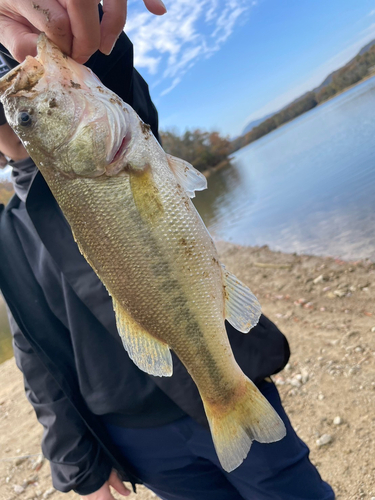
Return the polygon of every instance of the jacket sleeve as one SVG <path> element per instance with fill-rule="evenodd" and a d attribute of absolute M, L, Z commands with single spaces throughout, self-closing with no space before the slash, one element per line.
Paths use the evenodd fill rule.
<path fill-rule="evenodd" d="M 42 443 L 42 450 L 44 455 L 50 462 L 53 486 L 59 491 L 66 492 L 72 490 L 81 495 L 87 495 L 99 489 L 109 477 L 112 467 L 110 462 L 95 439 L 87 428 L 84 422 L 65 396 L 55 380 L 42 363 L 20 330 L 14 319 L 8 311 L 9 320 L 13 338 L 14 352 L 17 366 L 23 372 L 26 396 L 34 408 L 38 419 L 44 428 Z"/>

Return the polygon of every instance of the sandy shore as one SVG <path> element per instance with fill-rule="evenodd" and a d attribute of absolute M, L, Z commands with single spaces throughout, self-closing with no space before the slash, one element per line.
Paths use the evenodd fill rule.
<path fill-rule="evenodd" d="M 339 500 L 375 499 L 375 264 L 366 261 L 344 262 L 329 258 L 289 255 L 270 251 L 267 247 L 248 248 L 222 243 L 218 245 L 221 258 L 228 268 L 249 285 L 260 300 L 265 314 L 275 321 L 288 338 L 292 352 L 290 363 L 282 373 L 275 376 L 285 407 L 300 436 L 311 447 L 311 458 L 324 478 L 333 485 Z M 22 378 L 12 359 L 0 365 L 0 500 L 52 498 L 58 500 L 77 498 L 73 493 L 67 495 L 52 490 L 48 463 L 41 460 L 40 449 L 41 428 L 23 394 Z M 139 494 L 130 496 L 141 500 L 150 500 L 155 497 L 143 488 L 139 488 Z M 19 458 L 25 455 L 33 455 L 28 458 Z"/>

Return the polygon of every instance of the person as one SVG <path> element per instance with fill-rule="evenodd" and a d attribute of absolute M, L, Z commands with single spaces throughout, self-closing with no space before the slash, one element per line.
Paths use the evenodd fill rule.
<path fill-rule="evenodd" d="M 266 445 L 255 442 L 243 464 L 231 473 L 226 473 L 218 462 L 197 388 L 181 362 L 174 356 L 174 375 L 170 378 L 152 377 L 138 370 L 123 348 L 117 332 L 111 300 L 98 278 L 79 252 L 67 223 L 45 182 L 24 150 L 20 156 L 17 138 L 5 139 L 11 133 L 3 115 L 0 121 L 0 147 L 10 159 L 15 195 L 0 215 L 0 286 L 8 307 L 16 362 L 23 373 L 26 393 L 44 430 L 42 449 L 51 466 L 53 485 L 60 491 L 74 491 L 87 500 L 112 500 L 111 486 L 124 496 L 130 493 L 121 480 L 144 484 L 164 500 L 238 500 L 242 499 L 329 500 L 335 498 L 332 488 L 323 480 L 308 458 L 309 450 L 295 433 L 283 408 L 276 388 L 269 377 L 283 368 L 289 359 L 289 348 L 285 337 L 269 319 L 262 315 L 258 324 L 249 335 L 243 335 L 227 324 L 227 331 L 237 362 L 275 408 L 286 425 L 287 435 L 282 441 Z M 35 52 L 36 34 L 43 30 L 68 54 L 80 62 L 85 62 L 107 86 L 133 107 L 158 138 L 158 119 L 145 82 L 134 68 L 132 45 L 122 30 L 126 14 L 126 1 L 105 0 L 97 15 L 97 1 L 71 0 L 40 0 L 37 5 L 25 0 L 14 2 L 0 0 L 0 39 L 5 60 L 9 66 L 15 66 L 11 55 L 18 61 Z M 156 15 L 166 11 L 160 0 L 145 0 L 146 7 Z"/>

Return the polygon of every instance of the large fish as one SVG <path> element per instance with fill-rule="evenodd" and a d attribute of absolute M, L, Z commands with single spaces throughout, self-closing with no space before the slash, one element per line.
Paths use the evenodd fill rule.
<path fill-rule="evenodd" d="M 285 434 L 284 424 L 272 407 L 240 369 L 233 356 L 224 325 L 225 318 L 237 329 L 245 333 L 258 322 L 260 311 L 259 303 L 250 290 L 220 264 L 214 244 L 190 199 L 195 191 L 206 188 L 206 179 L 187 162 L 167 155 L 133 109 L 105 87 L 90 70 L 67 57 L 43 35 L 39 37 L 37 58 L 30 57 L 0 80 L 0 92 L 8 121 L 20 138 L 46 180 L 69 223 L 80 250 L 106 287 L 112 297 L 118 330 L 129 356 L 140 369 L 152 375 L 171 376 L 173 368 L 170 348 L 174 351 L 186 367 L 197 385 L 205 408 L 218 457 L 224 469 L 229 472 L 238 467 L 247 455 L 253 440 L 265 443 L 280 440 Z"/>

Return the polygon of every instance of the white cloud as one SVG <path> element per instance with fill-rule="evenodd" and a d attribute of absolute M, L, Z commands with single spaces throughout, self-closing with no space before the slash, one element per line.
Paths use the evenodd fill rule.
<path fill-rule="evenodd" d="M 167 5 L 168 13 L 161 17 L 152 15 L 144 10 L 134 10 L 137 4 L 129 2 L 129 14 L 125 30 L 134 44 L 135 66 L 139 68 L 145 68 L 152 74 L 161 74 L 158 83 L 165 81 L 167 87 L 160 92 L 162 96 L 170 91 L 181 81 L 182 77 L 198 60 L 211 57 L 223 45 L 232 33 L 237 24 L 255 3 L 248 0 L 200 0 L 193 2 L 189 0 L 172 0 Z"/>
<path fill-rule="evenodd" d="M 171 85 L 162 91 L 160 95 L 162 96 L 168 93 L 180 83 L 181 79 L 179 76 L 172 81 Z"/>
<path fill-rule="evenodd" d="M 371 10 L 368 14 L 369 17 L 375 15 L 375 9 Z"/>

